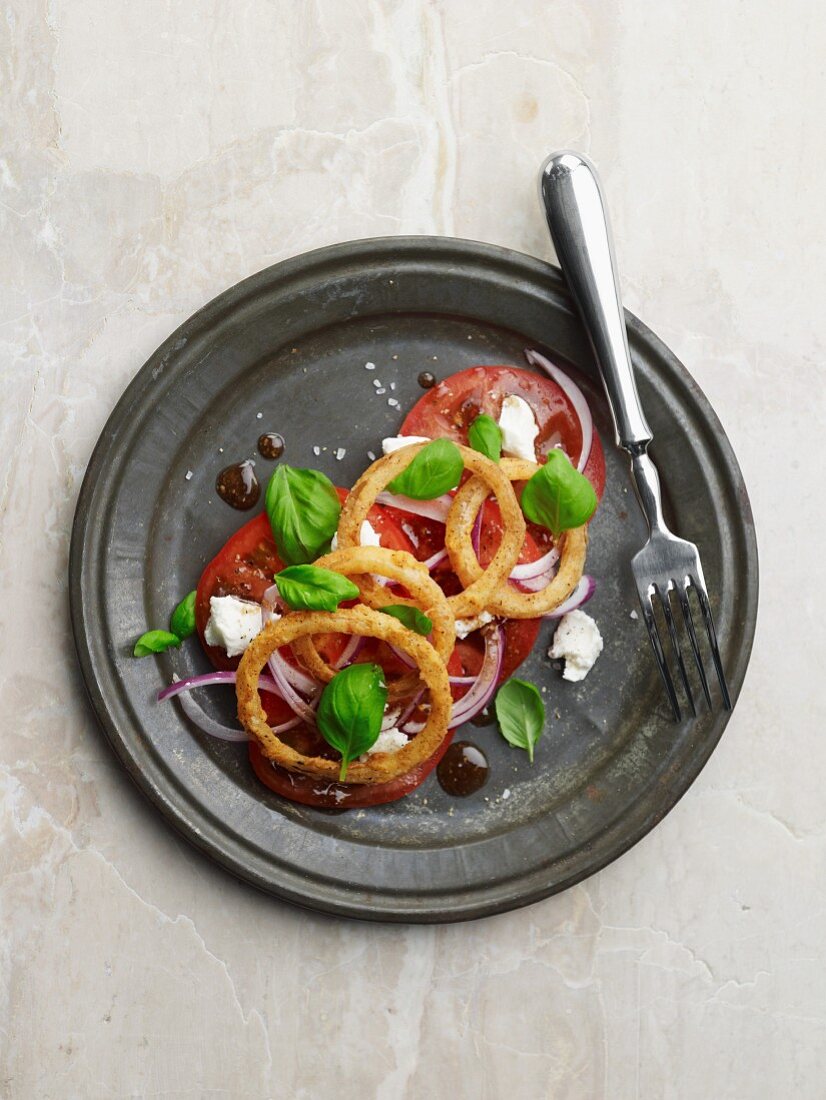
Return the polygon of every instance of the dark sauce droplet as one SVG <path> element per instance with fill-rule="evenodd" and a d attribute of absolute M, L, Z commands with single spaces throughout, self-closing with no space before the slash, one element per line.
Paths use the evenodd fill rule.
<path fill-rule="evenodd" d="M 282 456 L 285 448 L 285 442 L 283 438 L 280 434 L 273 432 L 261 434 L 258 440 L 257 445 L 259 452 L 265 459 L 276 460 Z"/>
<path fill-rule="evenodd" d="M 249 459 L 227 467 L 220 472 L 216 480 L 216 491 L 223 501 L 239 510 L 249 510 L 257 504 L 260 494 L 260 485 L 254 471 L 254 465 Z"/>
<path fill-rule="evenodd" d="M 448 794 L 463 797 L 478 791 L 486 782 L 489 774 L 489 764 L 483 752 L 471 742 L 459 741 L 449 747 L 437 768 L 437 775 L 440 785 Z"/>
<path fill-rule="evenodd" d="M 470 723 L 478 727 L 485 727 L 491 724 L 493 720 L 493 717 L 489 709 L 485 708 L 472 718 L 470 719 Z"/>
<path fill-rule="evenodd" d="M 436 381 L 435 375 L 429 371 L 422 371 L 418 376 L 417 380 L 420 387 L 424 389 L 432 388 L 435 385 Z"/>

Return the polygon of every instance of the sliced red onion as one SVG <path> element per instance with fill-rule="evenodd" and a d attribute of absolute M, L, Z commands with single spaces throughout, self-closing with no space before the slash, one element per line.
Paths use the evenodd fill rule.
<path fill-rule="evenodd" d="M 561 388 L 572 404 L 580 422 L 582 437 L 582 449 L 576 468 L 581 473 L 584 469 L 591 452 L 593 437 L 593 421 L 591 412 L 586 399 L 580 388 L 568 375 L 542 355 L 533 349 L 526 349 L 524 353 L 527 360 L 530 364 L 538 367 L 550 376 Z"/>
<path fill-rule="evenodd" d="M 351 635 L 349 640 L 341 654 L 333 666 L 337 669 L 341 669 L 346 665 L 352 662 L 363 646 L 365 641 L 364 637 L 359 635 Z"/>
<path fill-rule="evenodd" d="M 403 495 L 398 495 L 383 491 L 377 495 L 376 502 L 416 515 L 445 524 L 453 499 L 449 494 L 430 500 L 416 500 Z"/>
<path fill-rule="evenodd" d="M 559 559 L 559 552 L 555 547 L 534 561 L 515 565 L 508 579 L 519 581 L 531 580 L 550 571 Z"/>
<path fill-rule="evenodd" d="M 471 543 L 477 558 L 480 558 L 481 535 L 482 527 L 482 517 L 484 509 L 484 502 L 477 513 L 471 533 Z"/>
<path fill-rule="evenodd" d="M 556 619 L 582 606 L 593 596 L 596 586 L 594 578 L 588 575 L 584 575 L 569 597 L 554 610 L 543 615 L 542 618 Z"/>
<path fill-rule="evenodd" d="M 448 728 L 453 729 L 470 720 L 484 708 L 490 700 L 495 690 L 501 670 L 505 644 L 505 636 L 502 627 L 497 625 L 487 628 L 483 631 L 485 642 L 485 651 L 482 665 L 470 688 L 462 698 L 454 702 Z M 412 735 L 421 731 L 425 723 L 408 721 L 401 727 L 404 732 Z"/>
<path fill-rule="evenodd" d="M 277 651 L 270 655 L 268 662 L 269 669 L 282 697 L 298 717 L 312 727 L 316 724 L 314 707 L 303 699 L 292 685 L 284 672 L 286 668 L 295 671 Z"/>
<path fill-rule="evenodd" d="M 423 563 L 431 572 L 439 565 L 448 558 L 448 552 L 446 548 L 443 548 L 424 561 Z"/>
<path fill-rule="evenodd" d="M 482 665 L 473 685 L 461 699 L 454 703 L 448 728 L 453 729 L 471 719 L 485 707 L 494 693 L 501 670 L 505 645 L 505 637 L 503 627 L 496 625 L 483 630 L 485 641 L 485 651 Z"/>
<path fill-rule="evenodd" d="M 245 730 L 227 726 L 210 717 L 189 694 L 191 690 L 216 684 L 234 685 L 236 681 L 236 673 L 232 671 L 217 672 L 181 679 L 174 675 L 172 684 L 158 693 L 158 702 L 164 701 L 179 695 L 181 705 L 188 717 L 205 732 L 211 736 L 230 742 L 241 742 L 249 740 Z M 260 676 L 258 690 L 280 695 L 276 684 L 266 676 Z M 295 718 L 271 728 L 275 734 L 279 734 L 295 727 L 301 719 Z"/>

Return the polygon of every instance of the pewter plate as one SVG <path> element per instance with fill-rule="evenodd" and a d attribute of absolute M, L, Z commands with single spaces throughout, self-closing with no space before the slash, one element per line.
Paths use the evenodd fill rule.
<path fill-rule="evenodd" d="M 566 684 L 547 658 L 550 625 L 520 674 L 545 688 L 549 722 L 533 767 L 490 727 L 460 731 L 484 749 L 491 761 L 491 777 L 481 792 L 462 800 L 444 794 L 433 775 L 409 798 L 370 810 L 333 813 L 288 803 L 256 782 L 242 746 L 216 743 L 193 728 L 176 704 L 157 705 L 154 694 L 173 676 L 207 671 L 206 660 L 193 640 L 172 655 L 136 660 L 129 655 L 135 638 L 150 626 L 162 626 L 179 597 L 194 587 L 203 567 L 245 518 L 217 499 L 213 484 L 221 466 L 255 454 L 256 438 L 265 429 L 283 433 L 290 464 L 320 467 L 338 483 L 351 484 L 385 435 L 396 433 L 403 414 L 421 394 L 416 375 L 427 368 L 440 377 L 474 364 L 523 363 L 523 348 L 536 346 L 596 377 L 590 354 L 557 268 L 515 252 L 467 241 L 417 237 L 366 240 L 320 250 L 271 267 L 221 294 L 174 333 L 140 370 L 114 410 L 93 453 L 79 498 L 72 539 L 70 585 L 73 633 L 89 697 L 105 733 L 133 780 L 180 832 L 230 871 L 274 895 L 317 910 L 378 921 L 454 922 L 521 907 L 574 884 L 618 857 L 657 824 L 695 779 L 721 736 L 729 716 L 721 712 L 673 725 L 641 621 L 630 618 L 637 603 L 628 561 L 645 537 L 624 457 L 614 449 L 609 419 L 595 382 L 594 408 L 608 463 L 607 492 L 592 526 L 587 570 L 599 580 L 590 609 L 605 636 L 605 651 L 582 685 Z M 630 344 L 674 530 L 700 546 L 733 698 L 743 683 L 755 626 L 758 583 L 756 546 L 751 511 L 740 469 L 715 413 L 684 367 L 638 319 L 628 316 Z M 215 714 L 229 721 L 234 699 L 218 690 L 209 698 Z M 262 482 L 274 467 L 258 457 Z M 375 395 L 373 378 L 383 381 L 388 395 Z"/>

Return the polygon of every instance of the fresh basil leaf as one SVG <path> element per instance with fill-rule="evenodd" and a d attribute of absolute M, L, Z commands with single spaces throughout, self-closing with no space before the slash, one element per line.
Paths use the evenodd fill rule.
<path fill-rule="evenodd" d="M 439 438 L 429 443 L 415 456 L 407 467 L 387 485 L 387 490 L 392 493 L 404 495 L 417 500 L 431 500 L 443 495 L 456 487 L 461 479 L 464 466 L 461 454 L 456 444 L 449 440 Z"/>
<path fill-rule="evenodd" d="M 487 414 L 481 414 L 471 423 L 468 433 L 469 444 L 472 448 L 497 463 L 500 461 L 502 442 L 502 432 L 495 420 Z"/>
<path fill-rule="evenodd" d="M 418 634 L 425 636 L 429 634 L 433 628 L 432 620 L 417 608 L 409 605 L 399 604 L 395 605 L 388 605 L 379 609 L 383 613 L 390 615 L 400 621 L 404 626 Z"/>
<path fill-rule="evenodd" d="M 152 654 L 164 652 L 170 648 L 178 648 L 181 644 L 181 640 L 176 634 L 163 630 L 150 630 L 142 635 L 135 644 L 133 651 L 134 657 L 142 657 Z"/>
<path fill-rule="evenodd" d="M 170 631 L 182 640 L 193 634 L 196 630 L 195 607 L 196 591 L 192 590 L 176 607 L 170 617 Z"/>
<path fill-rule="evenodd" d="M 286 568 L 275 576 L 275 582 L 281 596 L 292 610 L 315 610 L 334 611 L 342 601 L 358 597 L 359 589 L 353 582 L 336 572 L 312 565 L 294 565 Z"/>
<path fill-rule="evenodd" d="M 374 664 L 360 663 L 351 665 L 335 675 L 322 692 L 316 714 L 318 728 L 327 743 L 340 752 L 342 757 L 339 780 L 345 779 L 349 763 L 375 744 L 380 732 L 388 693 L 382 669 Z"/>
<path fill-rule="evenodd" d="M 556 536 L 567 530 L 581 526 L 589 520 L 597 506 L 596 494 L 589 480 L 576 470 L 562 450 L 554 449 L 549 452 L 546 462 L 527 482 L 522 493 L 521 502 L 522 510 L 527 519 L 547 528 Z"/>
<path fill-rule="evenodd" d="M 321 471 L 295 468 L 282 464 L 273 472 L 266 491 L 265 504 L 279 556 L 288 565 L 303 564 L 314 560 L 327 549 L 338 525 L 341 507 L 335 488 L 330 480 Z"/>
<path fill-rule="evenodd" d="M 534 747 L 544 732 L 545 708 L 539 692 L 533 684 L 512 677 L 499 689 L 495 701 L 495 712 L 503 736 L 512 746 L 526 750 L 532 764 L 534 759 Z"/>

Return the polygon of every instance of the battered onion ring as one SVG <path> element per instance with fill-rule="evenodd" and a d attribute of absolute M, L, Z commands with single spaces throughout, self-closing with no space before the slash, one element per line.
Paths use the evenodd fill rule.
<path fill-rule="evenodd" d="M 524 517 L 509 479 L 496 463 L 470 448 L 457 444 L 465 466 L 484 482 L 496 498 L 502 515 L 503 533 L 499 548 L 487 568 L 481 571 L 464 590 L 448 599 L 455 618 L 469 619 L 485 609 L 495 589 L 508 576 L 519 557 L 526 532 Z M 405 446 L 376 460 L 357 481 L 342 507 L 337 536 L 340 549 L 359 546 L 361 525 L 380 492 L 398 475 L 427 444 L 422 443 Z M 364 591 L 373 601 L 380 586 L 371 578 L 366 578 Z M 456 521 L 462 523 L 468 506 L 454 502 L 450 511 L 456 514 Z M 451 549 L 448 527 L 446 542 L 449 553 Z M 471 526 L 475 516 L 474 512 L 470 519 Z"/>
<path fill-rule="evenodd" d="M 566 599 L 581 578 L 584 567 L 587 543 L 587 528 L 582 526 L 563 533 L 559 544 L 560 556 L 559 567 L 555 576 L 545 588 L 535 592 L 517 590 L 505 580 L 492 595 L 487 606 L 488 612 L 517 619 L 536 618 L 555 609 Z M 452 568 L 464 585 L 471 585 L 484 574 L 472 544 L 471 533 L 476 516 L 490 491 L 481 479 L 474 477 L 461 487 L 448 514 L 446 538 Z M 519 459 L 505 458 L 500 461 L 500 469 L 512 481 L 526 481 L 541 468 L 535 463 Z"/>
<path fill-rule="evenodd" d="M 389 604 L 401 604 L 416 607 L 425 612 L 433 623 L 433 646 L 444 663 L 450 659 L 455 643 L 455 620 L 447 598 L 437 583 L 432 579 L 426 566 L 406 551 L 360 546 L 346 549 L 338 549 L 318 559 L 314 564 L 352 578 L 359 588 L 363 602 L 377 610 Z M 306 636 L 295 640 L 293 651 L 310 674 L 324 682 L 330 682 L 337 671 L 324 661 L 318 652 L 312 637 Z M 366 591 L 369 574 L 377 574 L 399 583 L 408 590 L 412 598 L 397 597 L 380 585 L 376 593 Z M 390 699 L 395 700 L 410 694 L 420 685 L 418 673 L 405 674 L 390 685 Z"/>
<path fill-rule="evenodd" d="M 433 754 L 447 734 L 452 704 L 450 685 L 446 666 L 428 641 L 408 629 L 392 617 L 362 606 L 331 612 L 292 612 L 269 622 L 250 644 L 241 659 L 236 676 L 239 720 L 250 735 L 258 741 L 266 757 L 287 769 L 339 782 L 340 763 L 321 757 L 309 757 L 288 746 L 275 734 L 267 721 L 257 688 L 259 676 L 272 653 L 302 636 L 327 633 L 346 633 L 378 638 L 397 646 L 414 660 L 429 691 L 430 706 L 424 728 L 402 748 L 393 753 L 374 753 L 364 764 L 355 759 L 348 767 L 345 783 L 382 783 L 406 773 Z"/>

